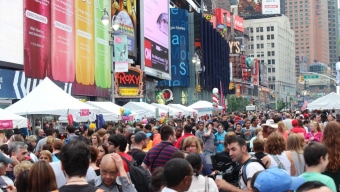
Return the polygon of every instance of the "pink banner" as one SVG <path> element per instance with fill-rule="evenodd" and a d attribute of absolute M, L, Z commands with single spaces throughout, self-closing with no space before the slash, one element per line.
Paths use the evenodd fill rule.
<path fill-rule="evenodd" d="M 0 120 L 0 129 L 12 129 L 13 127 L 13 121 L 11 120 Z"/>
<path fill-rule="evenodd" d="M 80 112 L 80 116 L 89 116 L 89 109 L 81 109 Z"/>

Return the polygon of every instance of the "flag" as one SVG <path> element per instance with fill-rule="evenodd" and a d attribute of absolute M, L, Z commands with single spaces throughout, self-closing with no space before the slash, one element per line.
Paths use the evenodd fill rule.
<path fill-rule="evenodd" d="M 306 110 L 308 103 L 308 102 L 309 101 L 305 100 L 302 107 L 301 106 L 301 111 L 302 111 Z"/>
<path fill-rule="evenodd" d="M 220 92 L 221 96 L 221 104 L 223 108 L 223 111 L 222 111 L 224 115 L 226 111 L 225 99 L 223 89 L 222 83 L 220 80 L 220 90 L 221 94 Z"/>

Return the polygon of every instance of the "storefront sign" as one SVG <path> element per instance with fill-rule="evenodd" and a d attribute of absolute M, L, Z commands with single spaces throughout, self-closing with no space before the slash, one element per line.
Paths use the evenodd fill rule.
<path fill-rule="evenodd" d="M 270 89 L 266 87 L 261 87 L 260 86 L 259 91 L 262 92 L 270 93 L 271 89 Z"/>
<path fill-rule="evenodd" d="M 0 120 L 0 129 L 9 129 L 13 128 L 13 121 L 11 120 Z"/>
<path fill-rule="evenodd" d="M 142 98 L 143 96 L 143 89 L 142 91 L 143 85 L 143 71 L 134 67 L 129 67 L 129 68 L 128 72 L 121 72 L 115 73 L 115 97 L 118 98 Z"/>
<path fill-rule="evenodd" d="M 164 89 L 164 91 L 163 89 L 161 93 L 161 97 L 164 101 L 169 102 L 167 101 L 172 101 L 173 99 L 173 94 L 171 90 L 169 89 Z"/>
<path fill-rule="evenodd" d="M 215 15 L 217 20 L 217 24 L 226 24 L 226 26 L 231 27 L 231 16 L 230 12 L 220 8 L 216 9 L 215 10 Z M 243 18 L 236 15 L 233 15 L 234 21 L 234 28 L 239 31 L 244 32 L 244 22 Z"/>

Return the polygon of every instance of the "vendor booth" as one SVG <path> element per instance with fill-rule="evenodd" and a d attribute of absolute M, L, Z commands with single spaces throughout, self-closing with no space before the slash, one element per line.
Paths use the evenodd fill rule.
<path fill-rule="evenodd" d="M 123 106 L 124 109 L 128 109 L 132 111 L 130 112 L 136 114 L 135 118 L 138 119 L 140 119 L 144 117 L 150 118 L 151 117 L 155 118 L 160 116 L 161 113 L 167 113 L 167 111 L 146 103 L 144 102 L 129 102 Z M 158 112 L 158 114 L 155 113 Z"/>
<path fill-rule="evenodd" d="M 182 115 L 189 116 L 197 115 L 198 113 L 198 111 L 194 109 L 184 106 L 180 104 L 169 104 L 169 106 L 182 111 Z"/>
<path fill-rule="evenodd" d="M 198 116 L 204 116 L 206 114 L 210 115 L 212 114 L 221 113 L 223 111 L 223 107 L 221 106 L 216 107 L 218 108 L 213 107 L 213 103 L 206 101 L 201 100 L 189 106 L 188 107 L 198 111 Z"/>
<path fill-rule="evenodd" d="M 2 109 L 0 109 L 0 130 L 5 130 L 15 128 L 26 128 L 28 123 L 27 118 L 11 113 Z"/>

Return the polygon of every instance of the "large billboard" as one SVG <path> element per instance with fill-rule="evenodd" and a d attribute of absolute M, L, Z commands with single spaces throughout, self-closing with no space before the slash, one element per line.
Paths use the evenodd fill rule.
<path fill-rule="evenodd" d="M 217 21 L 217 24 L 223 24 L 229 27 L 231 27 L 231 14 L 230 12 L 225 10 L 221 8 L 218 8 L 214 10 Z M 242 17 L 235 15 L 233 15 L 234 23 L 234 29 L 238 31 L 244 32 L 244 19 Z"/>
<path fill-rule="evenodd" d="M 259 76 L 260 80 L 259 84 L 260 82 L 260 85 L 267 87 L 268 87 L 268 76 L 267 65 L 265 64 L 260 64 L 260 68 L 259 71 L 260 75 Z"/>
<path fill-rule="evenodd" d="M 171 39 L 171 81 L 159 81 L 160 86 L 165 85 L 171 87 L 186 87 L 190 86 L 189 69 L 189 52 L 188 29 L 188 11 L 183 9 L 176 8 L 172 8 L 170 11 L 170 16 L 171 18 L 170 23 L 171 31 L 170 29 Z"/>
<path fill-rule="evenodd" d="M 170 80 L 171 78 L 170 74 L 171 68 L 169 59 L 169 13 L 169 0 L 143 0 L 140 2 L 141 8 L 140 14 L 141 18 L 141 49 L 141 53 L 142 68 L 147 75 L 153 76 L 161 79 Z"/>
<path fill-rule="evenodd" d="M 280 9 L 280 0 L 238 0 L 238 13 L 241 17 L 245 17 L 253 15 L 262 15 L 262 14 L 266 15 L 275 14 L 280 14 L 281 10 Z"/>
<path fill-rule="evenodd" d="M 112 52 L 109 44 L 110 36 L 109 31 L 111 25 L 102 25 L 101 18 L 104 13 L 104 8 L 111 14 L 111 2 L 90 0 L 84 1 L 65 0 L 61 1 L 54 0 L 36 1 L 24 0 L 24 68 L 26 77 L 30 78 L 41 79 L 47 76 L 55 81 L 73 84 L 72 93 L 76 95 L 86 95 L 108 97 L 107 88 L 111 88 L 111 59 L 108 55 Z"/>
<path fill-rule="evenodd" d="M 22 69 L 23 65 L 23 24 L 22 26 L 23 20 L 22 14 L 23 6 L 23 0 L 0 0 L 0 60 L 0 66 L 2 66 Z"/>
<path fill-rule="evenodd" d="M 280 0 L 262 0 L 262 14 L 280 14 Z"/>

